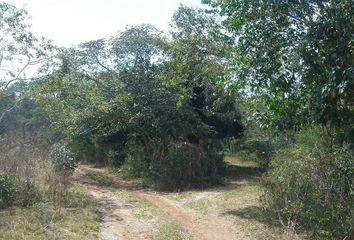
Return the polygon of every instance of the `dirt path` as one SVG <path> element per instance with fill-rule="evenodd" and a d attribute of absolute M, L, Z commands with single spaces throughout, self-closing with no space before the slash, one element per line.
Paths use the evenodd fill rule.
<path fill-rule="evenodd" d="M 206 219 L 199 217 L 197 213 L 189 209 L 184 208 L 176 201 L 167 198 L 160 194 L 146 190 L 132 183 L 113 176 L 101 169 L 93 168 L 85 166 L 84 168 L 97 172 L 113 183 L 113 185 L 127 190 L 138 197 L 142 198 L 146 200 L 162 210 L 167 216 L 176 221 L 197 240 L 227 240 L 250 239 L 233 228 L 232 230 L 227 228 L 226 220 L 216 215 Z M 102 230 L 100 234 L 100 239 L 104 240 L 119 239 L 147 239 L 145 229 L 149 229 L 144 224 L 135 218 L 132 212 L 132 206 L 121 199 L 106 186 L 98 185 L 83 174 L 81 170 L 76 173 L 77 181 L 87 187 L 94 198 L 97 199 L 102 207 Z"/>
<path fill-rule="evenodd" d="M 100 207 L 101 221 L 101 230 L 99 236 L 99 240 L 124 240 L 147 239 L 146 237 L 151 230 L 151 226 L 146 224 L 146 222 L 136 218 L 134 214 L 134 208 L 136 207 L 114 193 L 113 189 L 99 184 L 88 177 L 79 169 L 79 170 L 75 172 L 74 179 L 80 184 L 87 188 L 89 192 L 98 202 Z"/>

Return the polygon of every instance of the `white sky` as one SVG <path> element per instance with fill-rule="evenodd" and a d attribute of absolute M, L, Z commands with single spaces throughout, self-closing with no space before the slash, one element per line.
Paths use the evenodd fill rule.
<path fill-rule="evenodd" d="M 118 30 L 122 30 L 128 25 L 135 25 L 145 23 L 152 24 L 162 30 L 167 29 L 170 20 L 174 11 L 178 8 L 179 4 L 183 4 L 194 7 L 201 7 L 201 0 L 10 0 L 4 1 L 26 9 L 31 17 L 32 30 L 38 37 L 43 36 L 46 38 L 54 40 L 55 43 L 61 46 L 70 46 L 84 41 L 107 37 L 114 35 Z"/>

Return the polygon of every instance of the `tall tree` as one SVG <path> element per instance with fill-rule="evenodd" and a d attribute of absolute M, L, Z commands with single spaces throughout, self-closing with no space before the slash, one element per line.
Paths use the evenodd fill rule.
<path fill-rule="evenodd" d="M 43 39 L 38 39 L 30 32 L 30 26 L 27 21 L 28 16 L 26 11 L 22 9 L 19 9 L 12 5 L 1 1 L 0 4 L 0 103 L 0 123 L 5 115 L 12 110 L 19 104 L 20 104 L 23 98 L 13 98 L 17 95 L 13 92 L 7 90 L 14 83 L 18 81 L 30 80 L 39 77 L 35 73 L 43 66 L 47 57 L 47 51 L 53 47 Z M 12 101 L 9 102 L 9 96 L 12 96 Z"/>
<path fill-rule="evenodd" d="M 274 127 L 286 128 L 302 125 L 309 114 L 313 120 L 333 127 L 353 129 L 352 120 L 354 116 L 354 71 L 353 67 L 354 51 L 353 43 L 354 21 L 354 8 L 352 0 L 300 1 L 282 1 L 206 0 L 203 2 L 210 5 L 223 16 L 225 25 L 234 36 L 237 46 L 235 53 L 235 64 L 238 68 L 238 79 L 242 86 L 246 86 L 262 100 L 267 102 L 268 112 L 267 116 L 274 123 L 278 123 Z"/>
<path fill-rule="evenodd" d="M 223 138 L 232 136 L 236 137 L 241 135 L 243 130 L 237 110 L 238 98 L 235 92 L 228 91 L 227 87 L 231 80 L 231 63 L 229 54 L 232 50 L 231 39 L 226 35 L 223 27 L 215 16 L 210 16 L 200 9 L 195 9 L 183 6 L 180 7 L 173 16 L 172 29 L 172 35 L 173 41 L 171 49 L 171 60 L 170 65 L 173 70 L 170 79 L 183 86 L 179 88 L 184 92 L 180 95 L 187 97 L 187 103 L 193 107 L 198 116 L 204 124 L 210 128 L 210 137 Z"/>

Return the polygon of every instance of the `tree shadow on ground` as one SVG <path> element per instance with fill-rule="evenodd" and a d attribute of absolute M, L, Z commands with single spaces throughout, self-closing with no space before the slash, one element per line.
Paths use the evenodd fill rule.
<path fill-rule="evenodd" d="M 219 191 L 226 191 L 235 189 L 239 187 L 244 184 L 244 181 L 252 180 L 258 181 L 265 169 L 258 167 L 240 166 L 238 165 L 226 164 L 225 169 L 225 178 L 218 183 L 212 183 L 203 187 L 198 188 L 192 187 L 179 190 L 174 190 L 170 191 L 162 190 L 157 187 L 145 186 L 144 184 L 131 180 L 125 180 L 105 172 L 103 168 L 92 165 L 81 165 L 80 169 L 82 170 L 84 175 L 85 175 L 99 185 L 104 186 L 116 188 L 122 188 L 128 190 L 137 190 L 156 191 L 162 193 L 181 192 L 193 190 L 198 191 L 212 190 Z"/>
<path fill-rule="evenodd" d="M 239 187 L 244 185 L 246 182 L 257 183 L 260 179 L 260 178 L 265 171 L 263 168 L 259 167 L 242 166 L 230 164 L 226 164 L 225 168 L 225 172 L 223 180 L 219 183 L 198 190 L 205 190 L 223 192 L 233 190 Z"/>
<path fill-rule="evenodd" d="M 281 225 L 279 221 L 268 211 L 260 207 L 256 206 L 249 206 L 242 208 L 233 210 L 229 210 L 223 213 L 222 215 L 227 216 L 233 216 L 249 220 L 255 220 L 263 224 L 274 227 L 281 227 Z"/>
<path fill-rule="evenodd" d="M 226 178 L 238 181 L 249 179 L 253 179 L 261 177 L 261 176 L 265 171 L 265 169 L 260 167 L 250 167 L 227 164 L 226 167 Z"/>

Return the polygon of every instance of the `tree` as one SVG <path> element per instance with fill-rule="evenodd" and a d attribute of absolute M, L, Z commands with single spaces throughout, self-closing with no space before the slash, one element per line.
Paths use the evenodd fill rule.
<path fill-rule="evenodd" d="M 30 26 L 27 22 L 27 12 L 22 9 L 18 9 L 14 6 L 0 1 L 0 102 L 2 102 L 0 110 L 0 123 L 5 115 L 12 110 L 22 102 L 22 98 L 16 98 L 16 93 L 7 91 L 8 88 L 14 83 L 18 81 L 31 80 L 36 77 L 34 73 L 42 67 L 48 55 L 47 51 L 52 48 L 44 39 L 38 40 L 30 31 Z M 6 101 L 12 96 L 13 101 Z"/>
<path fill-rule="evenodd" d="M 238 96 L 233 92 L 227 90 L 227 85 L 231 80 L 231 66 L 230 58 L 228 54 L 232 48 L 230 44 L 231 39 L 222 31 L 224 30 L 215 16 L 209 16 L 201 10 L 181 6 L 173 16 L 172 33 L 173 42 L 170 50 L 171 58 L 171 74 L 170 79 L 181 86 L 181 95 L 186 97 L 186 103 L 192 106 L 200 119 L 204 124 L 210 128 L 209 137 L 213 138 L 238 137 L 242 135 L 243 129 L 240 120 L 240 116 L 237 109 L 240 102 Z"/>
<path fill-rule="evenodd" d="M 326 125 L 348 131 L 353 131 L 352 121 L 354 114 L 353 95 L 354 84 L 353 65 L 354 54 L 353 47 L 353 22 L 354 8 L 351 0 L 329 1 L 233 1 L 229 0 L 219 1 L 208 0 L 203 2 L 208 4 L 224 17 L 224 22 L 236 41 L 235 62 L 238 72 L 238 80 L 240 85 L 250 90 L 259 99 L 267 103 L 269 113 L 266 117 L 273 123 L 272 127 L 286 129 L 299 127 L 309 119 Z"/>
<path fill-rule="evenodd" d="M 78 49 L 67 50 L 61 57 L 59 69 L 39 82 L 39 87 L 45 92 L 38 99 L 49 111 L 57 128 L 65 128 L 67 136 L 73 139 L 86 139 L 89 144 L 94 145 L 106 146 L 103 151 L 111 148 L 115 151 L 123 152 L 129 134 L 129 141 L 137 141 L 147 148 L 154 145 L 152 141 L 162 136 L 166 136 L 169 131 L 167 128 L 161 129 L 161 125 L 169 126 L 166 122 L 166 115 L 173 111 L 174 105 L 173 101 L 174 95 L 159 79 L 165 62 L 161 58 L 165 56 L 162 52 L 164 47 L 164 40 L 158 35 L 162 35 L 154 27 L 147 25 L 128 28 L 109 40 L 102 39 L 81 44 Z"/>
<path fill-rule="evenodd" d="M 224 91 L 220 79 L 226 77 L 227 65 L 222 53 L 221 41 L 213 44 L 212 35 L 207 33 L 209 25 L 202 29 L 207 35 L 198 38 L 198 27 L 188 34 L 186 30 L 195 24 L 189 20 L 199 18 L 194 10 L 181 7 L 179 17 L 183 18 L 189 14 L 185 22 L 176 28 L 170 39 L 151 25 L 132 26 L 108 40 L 102 39 L 81 44 L 78 49 L 66 49 L 61 56 L 57 70 L 37 82 L 40 95 L 37 99 L 47 110 L 54 126 L 67 136 L 72 146 L 81 157 L 91 155 L 107 161 L 112 165 L 130 164 L 129 168 L 135 176 L 147 175 L 167 184 L 166 188 L 184 187 L 190 184 L 202 185 L 211 178 L 217 179 L 222 162 L 217 145 L 224 137 L 239 136 L 243 130 L 236 109 L 236 101 Z M 179 174 L 171 174 L 177 167 Z M 182 149 L 182 157 L 180 152 L 175 149 Z M 189 168 L 194 164 L 196 168 Z M 212 24 L 212 19 L 207 20 Z"/>

